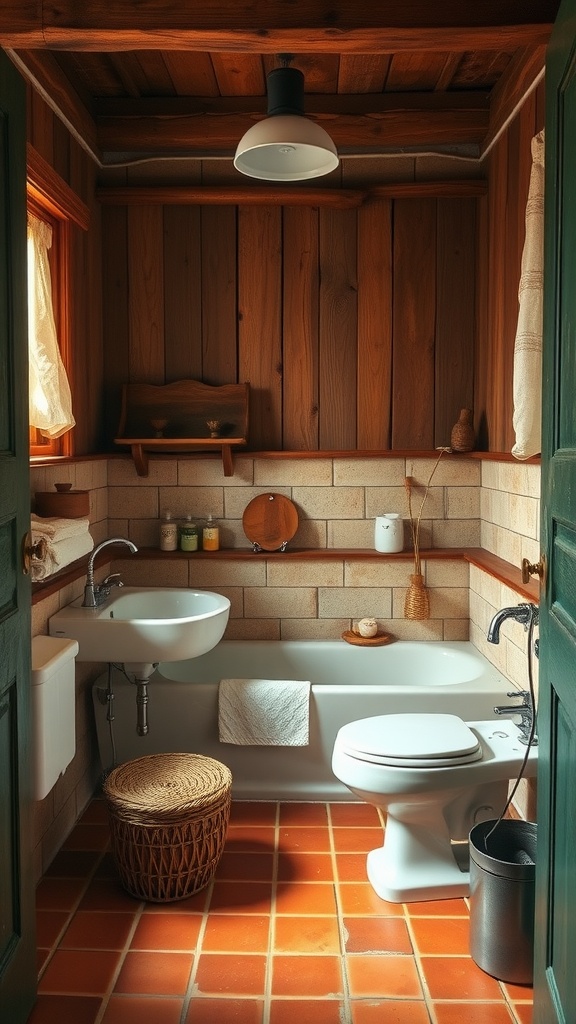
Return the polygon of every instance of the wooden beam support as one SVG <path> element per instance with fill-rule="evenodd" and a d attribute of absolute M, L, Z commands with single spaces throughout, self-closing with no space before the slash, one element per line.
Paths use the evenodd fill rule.
<path fill-rule="evenodd" d="M 530 91 L 540 79 L 545 67 L 546 48 L 542 46 L 518 50 L 506 71 L 494 87 L 491 97 L 489 127 L 481 149 L 483 155 L 489 148 Z"/>
<path fill-rule="evenodd" d="M 75 0 L 0 0 L 0 45 L 10 48 L 107 51 L 173 49 L 266 53 L 290 52 L 345 53 L 385 53 L 421 50 L 435 51 L 504 50 L 547 43 L 558 6 L 557 0 L 486 0 L 483 4 L 464 4 L 459 0 L 446 0 L 440 5 L 424 5 L 418 0 L 392 5 L 360 4 L 355 0 L 308 0 L 294 5 L 283 0 L 267 0 L 267 4 L 254 4 L 251 0 L 199 2 L 190 7 L 175 0 L 139 0 L 137 7 L 132 0 L 95 0 L 81 5 Z"/>

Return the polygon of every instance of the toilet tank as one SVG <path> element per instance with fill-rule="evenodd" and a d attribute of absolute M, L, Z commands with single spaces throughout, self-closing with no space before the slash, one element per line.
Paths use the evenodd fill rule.
<path fill-rule="evenodd" d="M 78 643 L 74 640 L 44 636 L 35 636 L 32 641 L 32 668 L 31 672 L 32 692 L 34 770 L 34 799 L 43 800 L 73 759 L 76 747 L 75 716 L 75 657 L 78 652 Z"/>

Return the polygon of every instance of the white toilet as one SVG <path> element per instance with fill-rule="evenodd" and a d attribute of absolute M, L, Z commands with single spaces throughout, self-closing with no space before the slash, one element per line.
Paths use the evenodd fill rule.
<path fill-rule="evenodd" d="M 526 752 L 518 727 L 511 719 L 467 723 L 452 714 L 415 714 L 382 715 L 351 722 L 340 728 L 333 748 L 332 769 L 336 777 L 364 801 L 381 808 L 386 814 L 384 845 L 368 854 L 367 871 L 370 884 L 381 898 L 394 903 L 459 897 L 469 895 L 468 836 L 475 823 L 498 817 L 506 804 L 510 779 L 516 779 Z M 537 746 L 531 746 L 524 777 L 536 776 Z"/>

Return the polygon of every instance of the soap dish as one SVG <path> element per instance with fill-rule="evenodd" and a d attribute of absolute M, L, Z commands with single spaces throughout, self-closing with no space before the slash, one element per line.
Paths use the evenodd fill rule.
<path fill-rule="evenodd" d="M 346 630 L 342 635 L 342 639 L 350 644 L 360 646 L 373 647 L 382 646 L 394 642 L 395 638 L 391 635 L 383 632 L 379 633 L 372 637 L 362 637 L 359 632 L 352 630 Z"/>

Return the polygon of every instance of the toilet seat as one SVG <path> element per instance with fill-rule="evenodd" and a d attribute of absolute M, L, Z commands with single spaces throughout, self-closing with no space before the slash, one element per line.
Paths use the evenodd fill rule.
<path fill-rule="evenodd" d="M 482 746 L 476 734 L 458 716 L 443 714 L 421 714 L 415 713 L 377 716 L 348 723 L 339 730 L 336 742 L 340 750 L 357 760 L 395 767 L 422 768 L 439 768 L 472 763 L 482 758 Z"/>

